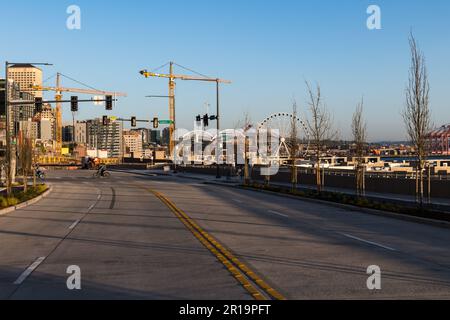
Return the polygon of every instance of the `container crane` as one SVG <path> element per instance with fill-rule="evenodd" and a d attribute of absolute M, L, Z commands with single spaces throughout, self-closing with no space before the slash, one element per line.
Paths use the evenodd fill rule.
<path fill-rule="evenodd" d="M 78 93 L 83 94 L 102 95 L 106 96 L 108 95 L 116 97 L 125 97 L 128 95 L 126 93 L 118 92 L 112 92 L 90 89 L 69 88 L 65 87 L 61 87 L 60 79 L 61 75 L 60 73 L 57 73 L 56 78 L 56 87 L 38 86 L 32 86 L 33 91 L 52 91 L 56 92 L 55 97 L 55 101 L 62 101 L 62 92 Z M 57 153 L 61 153 L 62 145 L 62 106 L 60 102 L 56 102 L 56 137 L 57 145 L 56 147 Z"/>

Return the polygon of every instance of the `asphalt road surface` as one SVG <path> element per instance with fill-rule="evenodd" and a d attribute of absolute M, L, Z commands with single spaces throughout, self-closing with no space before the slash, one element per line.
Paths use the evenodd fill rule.
<path fill-rule="evenodd" d="M 391 219 L 309 202 L 203 183 L 199 181 L 173 177 L 145 176 L 113 172 L 111 179 L 93 179 L 90 171 L 57 171 L 49 173 L 48 182 L 53 185 L 53 193 L 36 204 L 0 217 L 0 299 L 227 299 L 239 300 L 260 297 L 273 298 L 267 293 L 275 292 L 288 299 L 450 299 L 450 229 Z M 381 290 L 369 290 L 367 268 L 374 265 L 381 269 Z M 69 266 L 78 266 L 81 271 L 81 290 L 68 290 Z M 224 252 L 228 252 L 240 261 L 239 269 L 231 266 Z M 225 251 L 204 243 L 207 236 L 213 237 Z M 258 280 L 267 284 L 263 289 L 258 287 Z M 254 286 L 261 294 L 251 294 Z M 257 282 L 249 274 L 256 274 Z"/>

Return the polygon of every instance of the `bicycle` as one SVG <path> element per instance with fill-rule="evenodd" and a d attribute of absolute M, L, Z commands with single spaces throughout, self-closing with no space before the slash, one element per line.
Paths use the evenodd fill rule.
<path fill-rule="evenodd" d="M 108 172 L 104 172 L 102 176 L 101 173 L 98 171 L 93 174 L 93 178 L 97 178 L 95 179 L 102 178 L 110 178 L 111 176 L 112 175 Z"/>

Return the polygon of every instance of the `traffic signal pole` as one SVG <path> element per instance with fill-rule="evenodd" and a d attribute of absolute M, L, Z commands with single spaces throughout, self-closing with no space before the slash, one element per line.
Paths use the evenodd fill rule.
<path fill-rule="evenodd" d="M 6 178 L 7 196 L 10 197 L 12 193 L 11 169 L 11 148 L 10 123 L 9 100 L 9 82 L 8 71 L 9 63 L 5 61 L 5 74 L 6 72 L 5 78 L 6 82 L 5 83 L 5 103 L 6 125 L 6 167 L 5 165 L 6 173 L 5 171 Z"/>
<path fill-rule="evenodd" d="M 219 146 L 219 141 L 221 141 L 220 137 L 219 139 L 220 129 L 220 108 L 219 87 L 219 79 L 217 79 L 216 82 L 216 108 L 217 128 L 217 135 L 216 162 L 216 178 L 221 178 L 220 169 L 220 165 L 219 160 L 220 162 L 221 156 L 218 154 L 221 150 L 221 146 Z"/>

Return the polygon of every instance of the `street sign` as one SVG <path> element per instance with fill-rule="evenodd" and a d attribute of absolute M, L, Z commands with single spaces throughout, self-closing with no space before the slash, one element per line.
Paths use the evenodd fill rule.
<path fill-rule="evenodd" d="M 159 120 L 159 124 L 164 125 L 168 125 L 173 124 L 173 121 L 169 120 Z"/>

